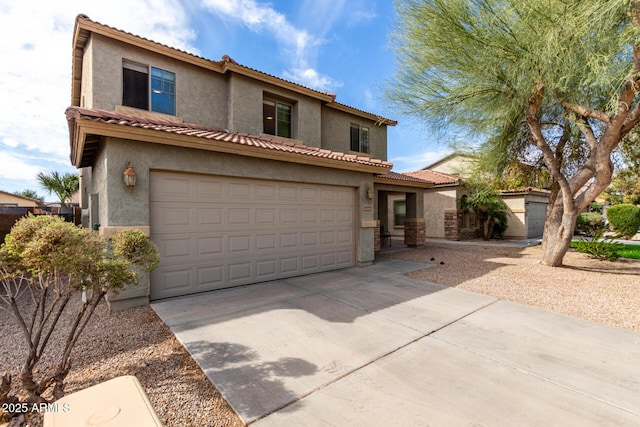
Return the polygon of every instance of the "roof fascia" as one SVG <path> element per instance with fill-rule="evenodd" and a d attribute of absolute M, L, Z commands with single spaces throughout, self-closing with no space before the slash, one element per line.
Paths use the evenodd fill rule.
<path fill-rule="evenodd" d="M 391 185 L 401 187 L 407 187 L 424 188 L 428 189 L 429 188 L 433 188 L 434 184 L 430 182 L 422 182 L 410 181 L 398 180 L 376 176 L 374 179 L 374 183 L 377 184 Z"/>
<path fill-rule="evenodd" d="M 397 126 L 397 121 L 389 119 L 370 113 L 339 103 L 335 102 L 331 102 L 326 104 L 326 106 L 340 111 L 348 113 L 368 119 L 374 121 L 376 125 L 381 126 L 379 125 Z"/>

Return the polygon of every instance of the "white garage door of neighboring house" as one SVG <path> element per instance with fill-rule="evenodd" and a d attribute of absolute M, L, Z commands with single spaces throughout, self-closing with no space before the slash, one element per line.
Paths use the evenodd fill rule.
<path fill-rule="evenodd" d="M 151 275 L 151 299 L 156 299 L 348 267 L 355 265 L 355 188 L 334 186 L 176 173 L 153 171 L 150 178 L 150 214 L 151 238 L 160 250 L 161 262 Z"/>

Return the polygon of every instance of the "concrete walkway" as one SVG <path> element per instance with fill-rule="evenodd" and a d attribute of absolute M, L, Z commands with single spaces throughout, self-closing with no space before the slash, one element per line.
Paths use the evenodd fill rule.
<path fill-rule="evenodd" d="M 409 278 L 402 274 L 428 265 L 381 258 L 374 266 L 336 271 L 213 292 L 154 303 L 152 307 L 170 327 L 232 407 L 251 426 L 569 426 L 640 426 L 640 334 Z"/>

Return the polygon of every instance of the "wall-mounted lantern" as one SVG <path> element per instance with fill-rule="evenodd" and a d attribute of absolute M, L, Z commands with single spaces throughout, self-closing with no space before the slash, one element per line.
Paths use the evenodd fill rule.
<path fill-rule="evenodd" d="M 130 194 L 131 193 L 136 183 L 136 178 L 137 176 L 135 171 L 132 165 L 129 161 L 127 169 L 123 172 L 125 186 L 126 185 L 129 189 Z"/>

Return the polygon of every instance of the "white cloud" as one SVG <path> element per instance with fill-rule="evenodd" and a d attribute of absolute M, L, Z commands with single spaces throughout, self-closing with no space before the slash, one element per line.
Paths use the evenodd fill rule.
<path fill-rule="evenodd" d="M 9 147 L 16 147 L 18 146 L 18 142 L 15 140 L 11 138 L 4 138 L 2 142 L 3 142 L 3 144 Z"/>
<path fill-rule="evenodd" d="M 389 159 L 394 165 L 393 170 L 396 172 L 409 172 L 419 170 L 443 158 L 451 153 L 451 149 L 442 149 L 444 150 L 430 151 L 425 151 L 417 155 L 405 156 L 400 155 Z"/>
<path fill-rule="evenodd" d="M 319 36 L 311 34 L 305 29 L 298 28 L 291 23 L 286 16 L 275 10 L 268 4 L 263 4 L 253 0 L 204 0 L 203 5 L 212 12 L 238 21 L 254 32 L 262 32 L 272 35 L 286 54 L 292 60 L 289 69 L 283 72 L 283 76 L 300 84 L 321 90 L 331 90 L 342 85 L 329 77 L 320 73 L 310 65 L 310 59 L 315 57 L 315 51 L 323 42 L 323 33 Z M 313 16 L 314 22 L 323 22 L 320 16 Z"/>
<path fill-rule="evenodd" d="M 196 35 L 188 26 L 187 17 L 178 0 L 111 0 L 106 2 L 75 0 L 42 1 L 34 0 L 0 0 L 0 26 L 5 36 L 0 39 L 0 87 L 3 98 L 0 108 L 0 139 L 3 145 L 18 150 L 29 150 L 32 158 L 47 157 L 54 164 L 70 166 L 68 131 L 64 111 L 70 105 L 72 56 L 71 47 L 75 17 L 80 13 L 84 13 L 94 20 L 175 47 L 198 53 L 190 44 Z M 8 173 L 12 177 L 32 175 L 35 159 L 22 157 L 17 168 L 5 151 L 0 162 L 3 176 Z"/>
<path fill-rule="evenodd" d="M 0 169 L 0 178 L 22 180 L 33 180 L 41 169 L 38 167 L 26 162 L 22 159 L 9 152 L 4 151 L 0 151 L 0 162 L 3 166 Z"/>

